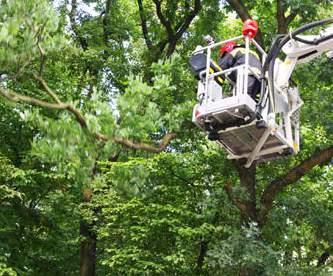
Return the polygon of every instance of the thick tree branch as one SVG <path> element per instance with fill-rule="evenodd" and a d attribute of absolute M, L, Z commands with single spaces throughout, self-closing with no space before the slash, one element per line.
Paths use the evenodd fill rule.
<path fill-rule="evenodd" d="M 202 270 L 204 262 L 204 260 L 206 256 L 208 249 L 208 241 L 202 240 L 199 245 L 200 247 L 199 252 L 196 263 L 196 271 L 198 275 L 202 275 Z"/>
<path fill-rule="evenodd" d="M 318 152 L 314 154 L 310 157 L 302 162 L 297 166 L 292 169 L 287 173 L 281 177 L 271 182 L 266 188 L 261 198 L 261 207 L 259 215 L 259 221 L 261 225 L 265 225 L 269 213 L 272 208 L 273 202 L 278 194 L 287 186 L 294 183 L 299 180 L 307 173 L 313 168 L 318 165 L 323 165 L 329 161 L 333 158 L 333 146 L 332 146 Z"/>
<path fill-rule="evenodd" d="M 226 183 L 224 186 L 224 190 L 225 190 L 229 199 L 239 210 L 242 216 L 246 216 L 247 212 L 247 207 L 245 203 L 241 201 L 235 196 L 234 195 L 232 191 L 232 187 L 231 183 Z"/>
<path fill-rule="evenodd" d="M 33 105 L 51 109 L 63 110 L 67 109 L 68 104 L 64 104 L 62 103 L 58 104 L 51 103 L 34 98 L 16 93 L 7 89 L 0 87 L 0 94 L 4 97 L 11 101 L 19 103 L 25 103 Z"/>
<path fill-rule="evenodd" d="M 286 34 L 288 31 L 288 26 L 297 15 L 298 14 L 298 10 L 292 10 L 292 11 L 289 16 L 286 17 L 285 15 L 286 9 L 285 5 L 284 0 L 277 0 L 277 12 L 276 16 L 278 29 L 278 33 L 281 34 Z"/>
<path fill-rule="evenodd" d="M 227 1 L 229 4 L 236 12 L 243 22 L 244 21 L 248 19 L 251 19 L 251 17 L 248 10 L 245 6 L 243 2 L 240 0 L 227 0 Z M 259 29 L 255 39 L 263 48 L 264 44 L 263 37 L 261 32 L 260 29 Z"/>
<path fill-rule="evenodd" d="M 165 18 L 165 17 L 162 12 L 161 4 L 162 0 L 153 0 L 154 3 L 156 7 L 157 18 L 158 17 L 161 23 L 165 28 L 167 32 L 168 39 L 170 42 L 174 36 L 174 32 L 172 28 L 172 26 L 169 20 Z"/>
<path fill-rule="evenodd" d="M 146 17 L 144 12 L 143 3 L 142 5 L 142 0 L 137 0 L 137 1 L 139 8 L 139 13 L 141 21 L 141 27 L 145 41 L 146 44 L 148 49 L 151 49 L 152 47 L 152 43 L 149 37 L 148 29 L 147 24 Z"/>
<path fill-rule="evenodd" d="M 34 78 L 40 82 L 44 89 L 49 95 L 50 96 L 56 101 L 56 103 L 60 104 L 61 102 L 58 97 L 50 88 L 44 79 L 39 74 L 39 76 L 35 74 L 34 73 Z"/>
<path fill-rule="evenodd" d="M 78 26 L 76 22 L 77 6 L 77 0 L 72 0 L 71 3 L 71 10 L 69 13 L 69 17 L 72 29 L 82 48 L 85 50 L 88 48 L 88 44 L 86 40 L 79 34 Z"/>
<path fill-rule="evenodd" d="M 277 9 L 277 13 L 276 15 L 278 28 L 278 32 L 279 34 L 283 34 L 286 33 L 287 29 L 286 20 L 284 13 L 284 7 L 282 1 L 284 0 L 278 0 L 276 1 Z"/>
<path fill-rule="evenodd" d="M 107 0 L 104 14 L 102 22 L 103 22 L 103 33 L 104 41 L 105 45 L 108 45 L 109 41 L 109 37 L 111 33 L 110 28 L 110 17 L 111 4 L 112 0 Z"/>
<path fill-rule="evenodd" d="M 188 28 L 192 21 L 195 17 L 200 11 L 202 7 L 201 4 L 201 0 L 195 0 L 194 7 L 188 15 L 183 21 L 179 28 L 177 28 L 175 36 L 175 39 L 178 40 Z"/>
<path fill-rule="evenodd" d="M 167 54 L 169 58 L 175 50 L 176 46 L 177 43 L 184 33 L 188 28 L 193 20 L 200 11 L 202 7 L 201 4 L 201 0 L 195 0 L 194 6 L 190 13 L 180 22 L 176 28 L 176 32 L 174 36 L 173 36 L 171 40 L 169 38 L 169 44 Z"/>
<path fill-rule="evenodd" d="M 4 88 L 0 86 L 0 95 L 11 101 L 19 103 L 25 103 L 45 108 L 53 109 L 58 110 L 66 110 L 73 114 L 76 120 L 80 124 L 81 128 L 91 134 L 96 139 L 99 141 L 105 142 L 110 140 L 131 149 L 141 150 L 150 152 L 155 153 L 159 153 L 163 151 L 169 144 L 172 140 L 176 138 L 176 133 L 169 133 L 165 134 L 158 146 L 153 145 L 141 142 L 132 141 L 126 138 L 120 137 L 109 137 L 103 134 L 99 133 L 92 133 L 89 131 L 87 122 L 84 116 L 75 107 L 70 104 L 61 102 L 57 103 L 51 103 L 44 101 L 31 97 L 19 94 Z M 47 88 L 55 95 L 49 87 L 45 82 Z"/>
<path fill-rule="evenodd" d="M 88 126 L 86 120 L 82 114 L 76 109 L 71 105 L 68 105 L 66 109 L 70 112 L 75 116 L 76 120 L 80 125 L 83 129 L 88 129 Z"/>

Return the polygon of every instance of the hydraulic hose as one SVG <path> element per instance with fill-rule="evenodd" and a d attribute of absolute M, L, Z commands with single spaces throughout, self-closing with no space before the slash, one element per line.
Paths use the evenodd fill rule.
<path fill-rule="evenodd" d="M 333 38 L 333 34 L 331 34 L 331 35 L 317 39 L 315 39 L 312 41 L 307 40 L 297 37 L 298 36 L 293 37 L 293 39 L 302 43 L 312 45 L 318 45 L 323 42 L 332 38 Z"/>
<path fill-rule="evenodd" d="M 300 34 L 315 27 L 320 26 L 327 24 L 333 23 L 333 18 L 326 19 L 310 23 L 298 28 L 289 34 L 284 35 L 280 35 L 276 37 L 268 53 L 264 64 L 262 69 L 261 78 L 264 78 L 268 69 L 268 80 L 269 86 L 272 88 L 273 98 L 275 93 L 274 82 L 274 71 L 275 61 L 280 52 L 282 48 L 289 40 L 294 39 L 307 44 L 317 45 L 329 39 L 333 38 L 333 35 L 329 35 L 329 36 L 318 39 L 314 41 L 307 41 L 297 37 Z M 262 94 L 258 104 L 262 104 L 262 98 L 263 100 Z"/>

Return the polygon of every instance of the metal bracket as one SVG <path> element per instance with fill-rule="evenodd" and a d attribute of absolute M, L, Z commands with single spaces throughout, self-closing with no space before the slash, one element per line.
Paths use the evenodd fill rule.
<path fill-rule="evenodd" d="M 257 156 L 262 147 L 265 143 L 271 132 L 271 128 L 268 127 L 263 134 L 259 140 L 256 146 L 249 156 L 247 160 L 247 163 L 245 164 L 245 168 L 249 168 L 250 167 Z"/>

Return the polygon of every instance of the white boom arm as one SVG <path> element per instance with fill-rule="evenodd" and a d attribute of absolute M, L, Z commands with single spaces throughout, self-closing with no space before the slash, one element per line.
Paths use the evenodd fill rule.
<path fill-rule="evenodd" d="M 326 52 L 329 58 L 333 58 L 333 27 L 329 27 L 321 32 L 319 35 L 301 35 L 297 37 L 301 39 L 315 44 L 309 44 L 305 43 L 292 39 L 281 49 L 286 55 L 285 62 L 277 62 L 277 71 L 275 74 L 275 82 L 278 87 L 282 87 L 286 86 L 288 82 L 295 67 L 295 65 L 308 62 Z M 326 37 L 332 37 L 320 43 L 316 44 L 315 43 L 320 40 Z"/>

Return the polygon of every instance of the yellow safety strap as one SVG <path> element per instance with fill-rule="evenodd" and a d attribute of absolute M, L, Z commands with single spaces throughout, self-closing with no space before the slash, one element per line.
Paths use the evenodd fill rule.
<path fill-rule="evenodd" d="M 219 70 L 217 71 L 222 71 L 222 69 L 218 64 L 213 61 L 210 62 Z M 224 82 L 223 78 L 221 76 L 217 76 L 215 79 L 221 84 Z M 210 68 L 210 73 L 215 73 L 214 69 L 211 67 Z"/>
<path fill-rule="evenodd" d="M 244 48 L 235 48 L 234 50 L 229 53 L 234 57 L 235 57 L 235 56 L 238 52 L 238 51 L 242 53 L 243 54 L 247 53 L 246 52 L 246 49 Z M 251 50 L 249 50 L 249 53 L 253 54 L 256 58 L 260 60 L 259 56 L 258 55 L 255 51 Z"/>

